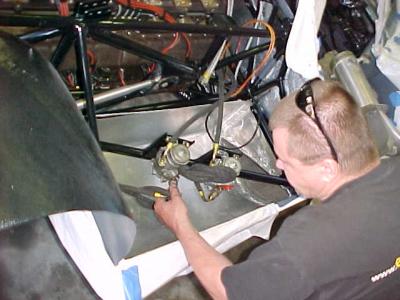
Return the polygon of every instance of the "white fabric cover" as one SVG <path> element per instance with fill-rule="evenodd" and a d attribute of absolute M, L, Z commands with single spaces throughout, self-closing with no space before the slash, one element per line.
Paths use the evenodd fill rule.
<path fill-rule="evenodd" d="M 375 22 L 376 29 L 375 40 L 372 50 L 376 58 L 376 62 L 377 66 L 384 75 L 400 90 L 400 21 L 398 16 L 400 12 L 400 0 L 396 0 L 396 10 L 397 14 L 394 14 L 390 17 L 392 5 L 390 0 L 380 0 L 377 9 L 378 18 Z M 390 27 L 393 30 L 389 30 Z"/>
<path fill-rule="evenodd" d="M 91 212 L 89 211 L 72 211 L 48 216 L 62 244 L 84 276 L 95 291 L 103 300 L 125 300 L 124 286 L 121 271 L 115 267 L 106 251 L 98 228 Z"/>
<path fill-rule="evenodd" d="M 100 234 L 92 214 L 86 211 L 74 211 L 53 215 L 49 217 L 54 228 L 63 245 L 85 277 L 99 296 L 103 299 L 124 300 L 124 284 L 122 279 L 121 272 L 133 266 L 138 266 L 142 297 L 145 297 L 175 277 L 186 274 L 191 272 L 181 244 L 177 241 L 120 262 L 118 266 L 113 265 L 105 250 Z M 281 207 L 276 204 L 270 204 L 226 222 L 205 230 L 200 233 L 207 241 L 221 253 L 228 250 L 253 236 L 257 236 L 265 239 L 269 238 L 271 226 L 279 212 L 305 200 L 302 198 L 298 198 Z"/>
<path fill-rule="evenodd" d="M 262 207 L 236 218 L 203 231 L 200 233 L 204 239 L 220 252 L 223 253 L 253 236 L 257 236 L 265 239 L 269 239 L 270 231 L 272 225 L 279 212 L 305 200 L 302 198 L 297 198 L 280 208 L 277 204 L 272 204 Z M 119 268 L 126 269 L 133 265 L 137 265 L 139 269 L 139 278 L 142 291 L 142 296 L 145 297 L 175 277 L 187 274 L 192 271 L 188 263 L 180 242 L 177 241 L 123 261 L 119 264 Z"/>
<path fill-rule="evenodd" d="M 321 20 L 326 4 L 326 0 L 299 0 L 297 10 L 288 40 L 286 50 L 286 63 L 289 68 L 303 76 L 306 80 L 319 77 L 321 67 L 318 62 L 319 42 L 317 36 Z"/>

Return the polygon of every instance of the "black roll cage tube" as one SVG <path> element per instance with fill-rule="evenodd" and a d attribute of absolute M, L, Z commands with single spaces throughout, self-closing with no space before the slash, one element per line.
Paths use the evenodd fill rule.
<path fill-rule="evenodd" d="M 180 74 L 184 73 L 187 77 L 197 78 L 202 68 L 194 66 L 113 33 L 118 30 L 134 30 L 154 32 L 177 32 L 211 34 L 221 38 L 236 36 L 269 37 L 265 30 L 239 27 L 235 25 L 213 27 L 215 26 L 187 24 L 173 24 L 153 22 L 139 22 L 127 20 L 115 20 L 111 21 L 78 19 L 74 17 L 63 17 L 48 15 L 17 15 L 0 13 L 0 26 L 27 27 L 32 27 L 37 29 L 18 36 L 22 40 L 33 44 L 53 38 L 61 36 L 60 40 L 50 59 L 55 68 L 59 67 L 69 50 L 74 46 L 79 86 L 83 89 L 86 105 L 86 118 L 90 128 L 103 151 L 145 159 L 153 159 L 157 150 L 164 143 L 164 135 L 158 139 L 147 148 L 143 149 L 105 142 L 99 140 L 96 117 L 96 108 L 93 101 L 93 92 L 88 60 L 86 53 L 88 35 L 97 41 L 128 52 L 160 64 L 166 68 Z M 215 95 L 201 99 L 187 102 L 179 101 L 172 101 L 165 103 L 145 105 L 141 109 L 164 109 L 193 106 L 212 103 L 219 99 Z M 284 176 L 276 176 L 262 173 L 243 170 L 238 177 L 290 187 L 290 185 Z M 261 52 L 268 48 L 270 43 L 266 43 L 221 60 L 216 67 L 221 68 Z M 272 141 L 269 133 L 267 121 L 257 107 L 253 104 L 252 111 L 257 119 L 262 118 L 259 122 L 262 132 L 273 150 Z M 257 92 L 247 90 L 234 99 L 228 99 L 227 101 L 252 98 Z M 266 84 L 270 87 L 277 85 L 282 96 L 284 94 L 281 76 L 277 82 Z"/>

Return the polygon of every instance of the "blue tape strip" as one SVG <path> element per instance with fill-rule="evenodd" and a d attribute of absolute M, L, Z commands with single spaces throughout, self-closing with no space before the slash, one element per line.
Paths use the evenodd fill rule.
<path fill-rule="evenodd" d="M 400 106 L 400 92 L 398 91 L 394 92 L 393 92 L 389 94 L 389 98 L 391 103 L 394 107 Z"/>
<path fill-rule="evenodd" d="M 122 271 L 122 275 L 125 287 L 125 296 L 126 300 L 141 300 L 142 298 L 141 293 L 141 289 L 139 279 L 138 269 L 136 265 L 126 270 Z"/>

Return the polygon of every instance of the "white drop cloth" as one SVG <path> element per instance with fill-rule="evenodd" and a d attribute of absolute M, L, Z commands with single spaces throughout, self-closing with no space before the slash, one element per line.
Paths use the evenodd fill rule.
<path fill-rule="evenodd" d="M 121 272 L 133 266 L 138 266 L 142 296 L 145 297 L 175 277 L 186 274 L 191 272 L 181 244 L 177 241 L 128 259 L 122 260 L 117 267 L 113 265 L 105 250 L 100 234 L 91 212 L 74 211 L 55 215 L 49 217 L 63 245 L 88 281 L 99 296 L 103 299 L 124 299 L 124 289 Z M 207 241 L 221 253 L 228 250 L 253 236 L 257 236 L 265 239 L 269 238 L 271 227 L 278 213 L 304 200 L 298 197 L 282 207 L 276 204 L 272 204 L 262 207 L 231 220 L 205 230 L 200 233 Z"/>
<path fill-rule="evenodd" d="M 326 4 L 326 0 L 298 0 L 298 6 L 287 44 L 286 51 L 286 62 L 288 67 L 308 80 L 316 77 L 320 77 L 320 66 L 318 62 L 319 42 L 317 36 L 321 20 Z"/>

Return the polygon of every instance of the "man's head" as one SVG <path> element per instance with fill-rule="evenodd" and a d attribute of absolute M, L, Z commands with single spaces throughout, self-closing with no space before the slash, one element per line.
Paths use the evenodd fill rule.
<path fill-rule="evenodd" d="M 298 191 L 306 196 L 313 197 L 326 196 L 332 188 L 336 188 L 342 184 L 349 178 L 354 178 L 363 174 L 378 163 L 379 157 L 377 149 L 369 133 L 366 121 L 354 99 L 337 82 L 317 80 L 311 83 L 317 121 L 299 108 L 295 100 L 297 92 L 286 97 L 277 105 L 270 119 L 270 127 L 273 133 L 275 151 L 278 157 L 277 166 L 284 171 L 289 181 Z M 318 128 L 318 120 L 322 129 Z M 337 154 L 337 160 L 332 154 Z"/>

